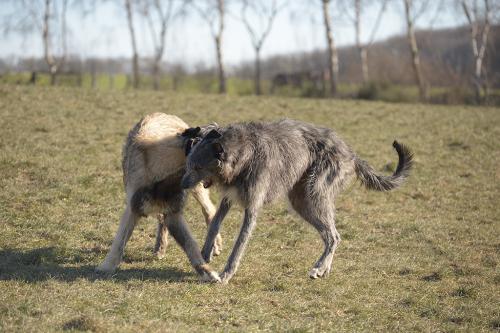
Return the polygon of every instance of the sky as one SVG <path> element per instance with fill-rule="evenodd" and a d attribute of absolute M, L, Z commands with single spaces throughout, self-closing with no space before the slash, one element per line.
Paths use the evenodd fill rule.
<path fill-rule="evenodd" d="M 93 57 L 129 57 L 131 53 L 131 45 L 125 11 L 120 1 L 109 1 L 102 3 L 92 12 L 84 17 L 77 8 L 71 7 L 68 13 L 68 25 L 69 29 L 68 48 L 70 53 L 79 54 L 82 58 Z M 275 20 L 271 31 L 262 48 L 262 57 L 293 52 L 311 51 L 325 47 L 325 39 L 320 0 L 289 0 L 289 6 L 280 12 Z M 189 16 L 177 18 L 170 27 L 167 34 L 166 48 L 163 60 L 169 62 L 181 62 L 191 68 L 201 64 L 208 66 L 215 64 L 215 50 L 209 27 L 198 15 L 192 12 Z M 240 7 L 233 2 L 226 19 L 223 50 L 225 63 L 230 66 L 246 61 L 252 61 L 254 53 L 248 32 L 240 19 Z M 37 57 L 43 55 L 41 34 L 37 29 L 25 36 L 16 33 L 0 34 L 0 57 Z M 405 25 L 402 0 L 390 0 L 375 40 L 382 40 L 394 35 L 405 33 Z M 417 28 L 425 28 L 432 24 L 435 29 L 465 24 L 465 20 L 459 11 L 432 8 L 424 15 L 420 16 L 416 24 Z M 355 40 L 354 27 L 345 9 L 332 5 L 331 12 L 334 38 L 338 46 L 352 45 Z M 137 14 L 135 18 L 140 56 L 150 56 L 153 52 L 150 33 L 145 22 Z M 362 30 L 362 40 L 367 42 L 379 9 L 379 3 L 373 0 L 363 13 Z M 21 13 L 7 1 L 0 0 L 0 18 L 4 19 Z M 258 17 L 249 16 L 252 25 L 258 26 Z M 272 0 L 263 0 L 264 3 L 270 4 Z"/>

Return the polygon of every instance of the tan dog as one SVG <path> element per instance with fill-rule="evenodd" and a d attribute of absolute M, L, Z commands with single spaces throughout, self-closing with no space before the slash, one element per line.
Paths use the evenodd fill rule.
<path fill-rule="evenodd" d="M 183 209 L 185 201 L 185 191 L 181 189 L 180 182 L 185 170 L 186 153 L 189 145 L 193 144 L 193 138 L 183 135 L 189 127 L 186 123 L 176 116 L 159 113 L 154 113 L 143 118 L 130 130 L 123 149 L 123 177 L 126 193 L 126 206 L 116 235 L 110 250 L 103 263 L 97 267 L 97 271 L 108 273 L 114 272 L 121 262 L 125 246 L 140 218 L 154 214 L 158 214 L 159 221 L 155 249 L 156 255 L 160 258 L 164 257 L 169 232 L 184 250 L 194 268 L 204 279 L 213 280 L 218 280 L 217 273 L 213 272 L 201 256 L 199 248 L 183 218 Z M 190 191 L 201 206 L 207 226 L 215 215 L 215 208 L 209 197 L 209 191 L 199 183 Z M 220 254 L 221 239 L 219 235 L 213 254 Z"/>

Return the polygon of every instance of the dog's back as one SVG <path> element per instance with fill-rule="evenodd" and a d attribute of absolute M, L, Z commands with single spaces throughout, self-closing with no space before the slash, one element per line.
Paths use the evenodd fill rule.
<path fill-rule="evenodd" d="M 183 140 L 179 135 L 189 127 L 186 123 L 176 116 L 159 113 L 154 113 L 144 117 L 135 125 L 129 133 L 123 148 L 123 158 L 122 162 L 123 174 L 123 179 L 127 195 L 127 202 L 141 215 L 148 215 L 159 208 L 163 208 L 164 202 L 163 194 L 158 192 L 157 185 L 162 183 L 175 184 L 179 183 L 185 167 L 185 158 L 183 144 Z"/>
<path fill-rule="evenodd" d="M 185 158 L 182 139 L 179 135 L 188 128 L 188 125 L 178 117 L 161 113 L 154 113 L 146 116 L 137 123 L 129 133 L 123 149 L 123 158 L 122 162 L 124 182 L 126 188 L 128 192 L 164 179 L 182 172 L 185 165 Z"/>
<path fill-rule="evenodd" d="M 224 165 L 235 168 L 225 173 L 234 175 L 236 183 L 248 182 L 247 187 L 256 183 L 251 175 L 258 175 L 260 183 L 273 184 L 264 189 L 270 193 L 264 194 L 266 203 L 275 197 L 285 194 L 301 179 L 306 176 L 313 180 L 311 183 L 318 184 L 318 180 L 329 180 L 331 185 L 340 186 L 346 177 L 336 177 L 354 173 L 354 154 L 351 150 L 332 130 L 297 121 L 287 119 L 269 123 L 249 123 L 232 125 L 224 130 L 223 144 L 226 148 L 227 160 Z"/>

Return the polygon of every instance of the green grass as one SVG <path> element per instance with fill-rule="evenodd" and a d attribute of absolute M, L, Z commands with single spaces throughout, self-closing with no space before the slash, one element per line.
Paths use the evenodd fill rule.
<path fill-rule="evenodd" d="M 344 99 L 352 99 L 373 100 L 396 103 L 419 103 L 420 99 L 417 86 L 409 85 L 393 84 L 385 82 L 372 82 L 367 85 L 344 83 L 338 84 L 338 95 Z M 159 90 L 171 93 L 218 93 L 218 81 L 214 75 L 206 74 L 180 76 L 174 84 L 174 78 L 170 75 L 163 75 L 160 81 L 160 86 Z M 465 105 L 476 105 L 474 94 L 470 87 L 455 86 L 447 87 L 431 87 L 428 92 L 428 102 L 432 104 Z M 304 82 L 303 87 L 296 87 L 289 85 L 272 88 L 270 80 L 262 80 L 262 90 L 264 94 L 286 97 L 321 98 L 325 93 L 321 88 L 313 86 L 311 82 Z M 98 90 L 128 90 L 132 89 L 126 74 L 116 74 L 111 77 L 107 74 L 97 73 L 94 88 Z M 254 94 L 254 80 L 234 77 L 228 77 L 226 82 L 228 95 L 235 96 L 246 96 Z M 62 74 L 58 76 L 56 86 L 69 87 L 92 88 L 92 79 L 90 73 L 84 73 L 79 81 L 77 74 Z M 0 74 L 0 84 L 12 84 L 25 85 L 29 84 L 31 74 L 27 72 Z M 488 99 L 481 104 L 492 106 L 500 106 L 500 89 L 490 89 Z M 152 77 L 143 74 L 140 78 L 140 90 L 153 90 Z M 38 73 L 36 85 L 45 87 L 50 86 L 50 76 L 45 73 Z"/>
<path fill-rule="evenodd" d="M 500 324 L 499 218 L 500 214 L 500 110 L 495 108 L 453 107 L 332 100 L 227 96 L 120 91 L 0 85 L 0 332 L 55 331 L 65 330 L 138 332 L 143 331 L 405 331 L 499 331 Z M 159 111 L 178 115 L 192 125 L 216 121 L 222 124 L 243 120 L 266 120 L 290 117 L 334 128 L 363 157 L 382 173 L 394 168 L 397 156 L 390 145 L 395 138 L 409 145 L 415 151 L 415 170 L 405 187 L 390 193 L 368 192 L 355 183 L 337 200 L 338 228 L 343 239 L 335 256 L 332 274 L 326 279 L 310 280 L 306 274 L 322 251 L 321 240 L 314 230 L 290 212 L 282 201 L 264 210 L 239 271 L 227 286 L 200 283 L 180 248 L 171 241 L 165 260 L 156 260 L 152 255 L 156 220 L 148 219 L 139 224 L 126 250 L 125 261 L 115 276 L 105 280 L 92 271 L 104 257 L 116 230 L 124 199 L 120 165 L 122 143 L 130 127 L 143 115 Z M 233 244 L 242 216 L 241 209 L 233 209 L 223 226 L 224 252 L 212 263 L 220 272 Z M 205 231 L 202 214 L 191 198 L 185 216 L 201 244 Z"/>

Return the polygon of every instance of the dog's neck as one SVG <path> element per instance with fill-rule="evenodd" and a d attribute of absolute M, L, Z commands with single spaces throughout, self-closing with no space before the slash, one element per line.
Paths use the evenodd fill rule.
<path fill-rule="evenodd" d="M 225 161 L 222 161 L 221 164 L 219 176 L 222 184 L 230 186 L 242 175 L 252 172 L 251 170 L 248 170 L 250 163 L 252 157 L 254 152 L 246 147 L 237 152 L 236 154 L 228 154 Z"/>

